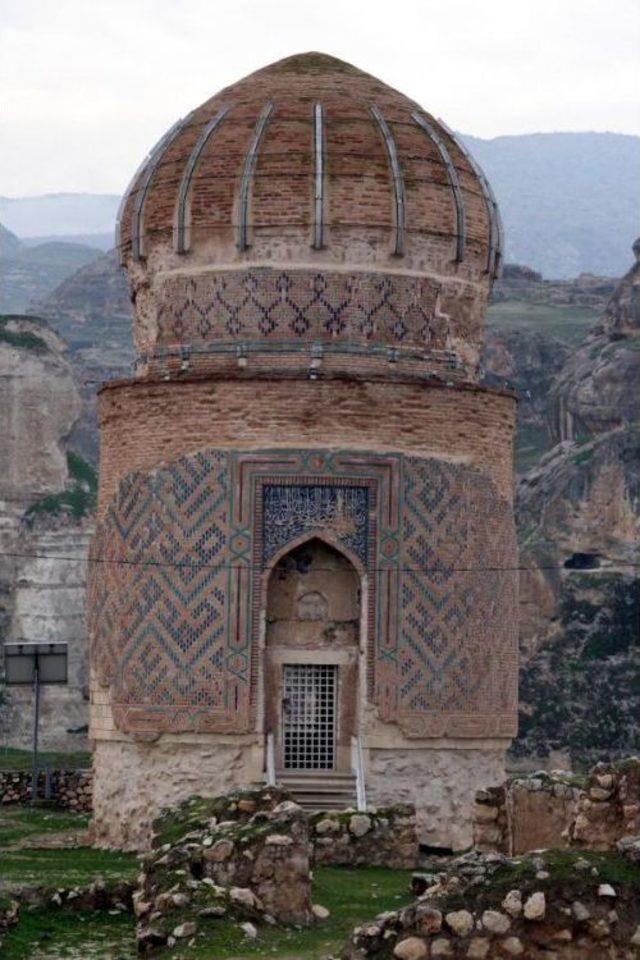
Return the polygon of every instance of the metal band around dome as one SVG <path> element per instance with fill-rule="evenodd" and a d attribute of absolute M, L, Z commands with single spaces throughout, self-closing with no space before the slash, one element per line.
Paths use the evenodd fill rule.
<path fill-rule="evenodd" d="M 456 211 L 456 253 L 455 260 L 461 263 L 464 259 L 465 237 L 465 217 L 464 202 L 457 172 L 446 146 L 431 123 L 422 115 L 416 112 L 412 114 L 412 119 L 419 125 L 436 147 L 444 164 L 448 180 L 453 194 Z"/>
<path fill-rule="evenodd" d="M 205 125 L 188 158 L 180 184 L 178 194 L 176 224 L 174 243 L 176 252 L 181 253 L 186 252 L 185 235 L 186 204 L 192 177 L 197 163 L 201 153 L 213 132 L 217 128 L 230 108 L 225 106 L 221 108 L 215 116 Z"/>
<path fill-rule="evenodd" d="M 248 226 L 248 207 L 249 189 L 255 166 L 258 148 L 273 108 L 273 104 L 269 102 L 263 108 L 255 127 L 248 151 L 245 158 L 242 175 L 240 191 L 238 232 L 237 246 L 242 251 L 246 250 L 248 246 L 247 234 Z"/>
<path fill-rule="evenodd" d="M 141 259 L 141 226 L 144 203 L 149 185 L 154 173 L 158 167 L 166 150 L 173 142 L 190 121 L 193 115 L 193 111 L 184 118 L 177 121 L 160 141 L 149 156 L 140 184 L 135 195 L 132 216 L 132 255 L 135 260 Z"/>
<path fill-rule="evenodd" d="M 321 103 L 316 103 L 314 107 L 314 234 L 313 247 L 320 250 L 323 245 L 323 205 L 324 167 L 323 142 L 323 111 Z"/>
<path fill-rule="evenodd" d="M 503 233 L 502 222 L 495 196 L 488 180 L 479 164 L 456 134 L 439 118 L 438 122 L 447 133 L 468 161 L 479 181 L 485 202 L 489 221 L 489 244 L 487 264 L 487 271 L 494 278 L 501 274 L 501 269 L 503 242 Z"/>
<path fill-rule="evenodd" d="M 376 106 L 371 106 L 371 112 L 379 127 L 383 136 L 393 179 L 394 186 L 396 221 L 395 244 L 394 251 L 396 255 L 403 255 L 405 251 L 405 194 L 404 183 L 398 157 L 395 141 L 387 123 L 379 110 Z"/>

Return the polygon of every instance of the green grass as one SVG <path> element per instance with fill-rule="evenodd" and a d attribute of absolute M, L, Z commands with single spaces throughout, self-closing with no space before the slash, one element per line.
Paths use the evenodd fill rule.
<path fill-rule="evenodd" d="M 595 895 L 599 884 L 609 882 L 619 894 L 626 893 L 634 900 L 640 897 L 640 866 L 615 853 L 603 853 L 574 849 L 545 851 L 540 856 L 549 875 L 547 879 L 539 879 L 534 861 L 537 855 L 531 854 L 515 858 L 497 870 L 486 886 L 441 898 L 437 905 L 442 910 L 499 908 L 500 903 L 509 890 L 520 889 L 525 897 L 536 890 L 551 891 L 561 889 L 565 898 L 579 899 Z M 586 861 L 589 866 L 585 869 L 577 870 L 574 863 L 578 860 Z"/>
<path fill-rule="evenodd" d="M 53 834 L 74 829 L 79 831 L 85 829 L 89 819 L 87 815 L 70 811 L 42 806 L 31 807 L 19 804 L 0 807 L 0 848 L 25 838 L 41 834 Z M 3 871 L 3 860 L 0 858 L 0 878 Z"/>
<path fill-rule="evenodd" d="M 38 765 L 41 770 L 47 766 L 53 769 L 88 769 L 91 765 L 91 754 L 87 752 L 43 752 L 38 754 Z M 20 771 L 31 770 L 32 764 L 32 751 L 8 747 L 0 747 L 0 772 L 7 771 Z"/>
<path fill-rule="evenodd" d="M 88 960 L 127 960 L 136 956 L 134 933 L 134 917 L 125 914 L 91 913 L 38 909 L 30 912 L 23 911 L 18 925 L 11 929 L 1 949 L 2 960 Z"/>
<path fill-rule="evenodd" d="M 584 342 L 587 332 L 597 319 L 599 313 L 586 307 L 540 304 L 512 300 L 490 304 L 487 314 L 487 327 L 508 330 L 533 330 L 552 335 L 573 345 L 579 345 Z"/>
<path fill-rule="evenodd" d="M 180 943 L 162 954 L 171 958 L 192 958 L 196 960 L 244 959 L 271 957 L 275 960 L 318 960 L 338 952 L 355 925 L 373 917 L 384 910 L 395 909 L 411 900 L 409 889 L 410 872 L 377 868 L 357 868 L 324 867 L 315 869 L 312 900 L 327 907 L 331 914 L 329 919 L 302 930 L 289 927 L 261 925 L 256 941 L 247 941 L 237 923 L 223 920 L 201 920 L 194 947 Z M 4 944 L 3 960 L 30 960 L 41 957 L 61 958 L 66 957 L 82 960 L 133 957 L 134 922 L 132 917 L 75 913 L 71 911 L 38 910 L 22 914 L 19 924 L 10 931 Z M 68 867 L 65 867 L 60 884 L 67 884 Z M 66 851 L 75 854 L 89 852 L 95 856 L 98 851 Z M 108 871 L 102 863 L 102 876 L 108 879 Z M 53 867 L 53 859 L 47 858 L 49 867 Z"/>
<path fill-rule="evenodd" d="M 320 960 L 335 954 L 340 950 L 355 925 L 372 918 L 379 912 L 398 908 L 412 900 L 409 888 L 411 872 L 374 867 L 351 868 L 337 867 L 315 868 L 312 897 L 313 901 L 329 908 L 330 918 L 306 929 L 261 926 L 256 941 L 247 941 L 237 924 L 218 920 L 209 921 L 206 928 L 203 921 L 194 948 L 182 943 L 169 952 L 171 957 L 198 960 L 216 960 L 223 957 L 237 959 L 272 957 L 276 960 Z"/>
<path fill-rule="evenodd" d="M 0 866 L 0 882 L 12 884 L 37 884 L 66 887 L 79 886 L 87 886 L 100 875 L 105 881 L 135 878 L 139 869 L 137 857 L 133 854 L 94 849 L 87 847 L 65 849 L 6 849 L 2 851 Z"/>
<path fill-rule="evenodd" d="M 307 929 L 261 925 L 257 941 L 247 941 L 236 922 L 223 920 L 203 920 L 193 949 L 182 943 L 164 954 L 168 957 L 207 960 L 271 957 L 275 960 L 319 960 L 339 950 L 355 925 L 385 910 L 397 908 L 411 901 L 410 884 L 411 871 L 366 867 L 361 868 L 319 867 L 314 870 L 312 900 L 329 908 L 330 918 Z M 6 845 L 23 837 L 85 827 L 87 816 L 64 811 L 17 805 L 0 810 L 0 882 L 7 885 L 34 884 L 59 887 L 86 886 L 100 875 L 106 882 L 135 877 L 139 869 L 136 855 L 81 847 L 73 849 L 6 849 Z M 8 933 L 1 952 L 2 960 L 34 960 L 45 959 L 102 960 L 134 957 L 134 919 L 130 916 L 75 912 L 71 910 L 39 909 L 33 911 L 23 910 L 19 924 Z"/>

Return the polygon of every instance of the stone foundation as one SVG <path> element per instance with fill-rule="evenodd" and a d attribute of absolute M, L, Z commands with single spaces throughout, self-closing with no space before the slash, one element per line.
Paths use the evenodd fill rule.
<path fill-rule="evenodd" d="M 414 903 L 398 911 L 388 911 L 357 927 L 339 955 L 344 960 L 504 960 L 515 957 L 524 960 L 635 960 L 640 942 L 640 905 L 637 895 L 638 878 L 632 870 L 634 850 L 603 855 L 568 850 L 521 857 L 513 861 L 499 854 L 483 854 L 473 851 L 448 863 L 445 873 L 429 876 L 431 885 Z"/>
<path fill-rule="evenodd" d="M 286 799 L 286 794 L 274 787 L 252 791 L 243 790 L 213 799 L 193 797 L 173 809 L 165 810 L 153 823 L 153 851 L 142 858 L 142 871 L 133 900 L 138 923 L 136 934 L 139 953 L 191 937 L 222 917 L 254 921 L 269 920 L 305 926 L 314 918 L 310 896 L 310 852 L 308 820 L 301 807 Z"/>
<path fill-rule="evenodd" d="M 200 743 L 174 739 L 151 743 L 139 743 L 128 741 L 96 741 L 94 748 L 94 842 L 98 847 L 131 850 L 149 849 L 152 822 L 162 808 L 172 806 L 193 795 L 215 796 L 239 786 L 245 786 L 261 778 L 261 764 L 253 769 L 251 743 L 239 743 L 240 737 L 225 743 L 221 737 L 214 743 Z"/>
<path fill-rule="evenodd" d="M 477 789 L 504 780 L 504 747 L 498 741 L 485 748 L 478 747 L 457 749 L 445 746 L 370 750 L 367 775 L 367 802 L 378 807 L 408 802 L 416 807 L 418 840 L 425 845 L 463 850 L 472 844 L 472 823 L 474 799 Z"/>

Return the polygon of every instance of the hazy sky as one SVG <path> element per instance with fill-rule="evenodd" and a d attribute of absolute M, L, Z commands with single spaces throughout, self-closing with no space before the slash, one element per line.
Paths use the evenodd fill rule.
<path fill-rule="evenodd" d="M 460 131 L 485 137 L 536 131 L 592 130 L 640 133 L 638 52 L 640 48 L 640 0 L 275 0 L 0 0 L 0 87 L 1 93 L 0 194 L 11 196 L 64 191 L 121 192 L 145 153 L 174 120 L 227 84 L 272 61 L 297 52 L 319 50 L 347 60 L 405 92 Z"/>

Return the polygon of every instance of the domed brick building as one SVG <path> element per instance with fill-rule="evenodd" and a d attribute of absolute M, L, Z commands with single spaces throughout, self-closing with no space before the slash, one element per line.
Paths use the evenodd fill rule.
<path fill-rule="evenodd" d="M 99 521 L 93 545 L 89 594 L 96 837 L 104 845 L 134 847 L 148 842 L 150 820 L 159 807 L 194 793 L 210 794 L 275 778 L 315 804 L 414 801 L 423 842 L 457 848 L 470 841 L 469 819 L 474 789 L 502 778 L 504 751 L 515 731 L 517 696 L 517 563 L 512 508 L 513 394 L 481 383 L 478 365 L 487 295 L 501 262 L 502 232 L 495 199 L 482 172 L 453 133 L 414 102 L 346 63 L 314 52 L 280 61 L 225 89 L 174 125 L 145 159 L 122 200 L 117 239 L 135 310 L 136 375 L 103 385 L 98 399 L 101 437 Z"/>

